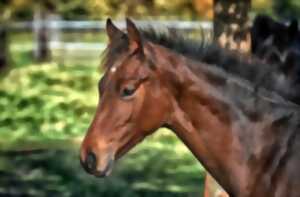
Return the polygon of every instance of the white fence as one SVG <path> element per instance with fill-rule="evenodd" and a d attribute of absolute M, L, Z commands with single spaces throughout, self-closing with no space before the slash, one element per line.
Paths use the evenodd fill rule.
<path fill-rule="evenodd" d="M 172 20 L 164 21 L 152 21 L 136 20 L 136 25 L 143 27 L 147 26 L 158 27 L 164 27 L 177 29 L 184 30 L 193 30 L 201 28 L 204 30 L 212 30 L 212 23 L 207 21 L 176 21 Z M 39 23 L 43 23 L 47 24 L 47 28 L 52 29 L 67 30 L 71 31 L 90 30 L 95 30 L 104 31 L 106 22 L 104 21 L 63 21 L 49 21 L 37 22 Z M 36 22 L 17 22 L 10 24 L 10 29 L 20 31 L 27 30 L 32 30 L 34 26 L 41 25 Z M 115 21 L 114 23 L 120 28 L 125 28 L 125 21 Z"/>
<path fill-rule="evenodd" d="M 95 42 L 85 42 L 81 40 L 79 35 L 78 40 L 67 41 L 62 38 L 61 34 L 67 32 L 77 32 L 81 33 L 88 32 L 102 33 L 105 31 L 106 21 L 74 21 L 52 20 L 45 20 L 43 21 L 14 22 L 9 25 L 10 31 L 17 32 L 31 32 L 36 33 L 37 28 L 46 27 L 48 34 L 48 45 L 53 55 L 57 57 L 62 58 L 68 54 L 76 54 L 76 57 L 93 55 L 92 51 L 93 52 L 98 54 L 99 52 L 103 50 L 107 43 Z M 166 21 L 152 21 L 136 20 L 135 23 L 140 27 L 145 27 L 149 26 L 156 29 L 162 29 L 166 28 L 179 30 L 185 32 L 193 32 L 198 31 L 205 34 L 210 36 L 212 31 L 212 23 L 205 21 L 176 21 L 172 20 Z M 124 29 L 125 27 L 125 21 L 113 21 L 119 28 Z M 18 49 L 24 49 L 25 46 L 17 43 L 14 47 Z M 33 45 L 33 49 L 37 49 L 37 40 L 32 40 Z"/>

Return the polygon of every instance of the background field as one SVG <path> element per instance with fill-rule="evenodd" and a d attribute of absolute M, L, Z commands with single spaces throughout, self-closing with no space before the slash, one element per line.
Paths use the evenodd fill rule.
<path fill-rule="evenodd" d="M 32 57 L 32 43 L 27 41 L 30 36 L 25 33 L 12 35 L 11 49 L 14 65 L 12 69 L 1 78 L 0 95 L 0 147 L 1 151 L 0 160 L 0 194 L 11 196 L 27 195 L 32 196 L 95 196 L 149 196 L 185 196 L 189 194 L 198 196 L 203 188 L 203 178 L 204 170 L 195 160 L 186 148 L 176 138 L 169 130 L 162 129 L 146 140 L 116 165 L 116 168 L 110 178 L 104 180 L 95 178 L 86 174 L 80 166 L 78 152 L 80 143 L 93 115 L 98 98 L 97 83 L 102 74 L 99 68 L 100 58 L 100 52 L 95 52 L 79 59 L 73 54 L 64 57 L 64 63 L 60 65 L 59 60 L 41 64 L 34 63 Z M 90 41 L 94 39 L 87 36 L 86 41 Z M 25 150 L 38 149 L 32 153 Z M 20 48 L 21 43 L 28 47 Z"/>
<path fill-rule="evenodd" d="M 135 148 L 121 160 L 117 164 L 111 177 L 104 179 L 97 179 L 85 173 L 79 163 L 79 146 L 93 116 L 98 99 L 97 84 L 102 75 L 99 65 L 101 61 L 101 53 L 107 42 L 105 32 L 97 30 L 85 30 L 59 31 L 59 41 L 64 47 L 51 50 L 51 57 L 48 61 L 40 62 L 36 61 L 33 55 L 36 45 L 33 29 L 14 30 L 9 32 L 9 40 L 10 62 L 9 69 L 0 74 L 0 196 L 67 196 L 143 197 L 158 196 L 162 197 L 173 196 L 201 196 L 203 192 L 204 176 L 205 172 L 203 168 L 172 132 L 165 129 L 161 129 Z M 175 20 L 177 21 L 196 22 L 202 21 L 211 22 L 211 0 L 175 0 L 171 2 L 163 0 L 141 1 L 130 0 L 126 1 L 113 0 L 109 1 L 91 0 L 67 0 L 61 1 L 49 0 L 55 7 L 55 14 L 62 20 L 90 21 L 101 20 L 111 17 L 122 21 L 126 15 L 136 19 L 159 21 Z M 0 24 L 11 24 L 27 21 L 32 22 L 36 4 L 45 1 L 22 0 L 0 1 Z M 252 18 L 258 12 L 268 13 L 273 16 L 290 18 L 299 16 L 300 5 L 298 0 L 253 0 Z M 188 32 L 193 36 L 200 35 L 200 28 Z M 67 47 L 66 43 L 73 44 L 82 43 L 76 47 Z"/>

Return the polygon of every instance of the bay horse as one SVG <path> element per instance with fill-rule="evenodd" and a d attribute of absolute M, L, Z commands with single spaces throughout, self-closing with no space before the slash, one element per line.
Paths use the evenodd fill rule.
<path fill-rule="evenodd" d="M 280 77 L 284 83 L 290 84 L 284 86 L 288 87 L 283 94 L 290 100 L 300 105 L 300 33 L 298 25 L 298 21 L 294 19 L 287 23 L 277 21 L 266 15 L 259 15 L 255 17 L 253 24 L 251 28 L 251 37 L 252 47 L 251 52 L 257 57 L 264 61 L 277 67 L 279 73 L 281 73 Z"/>
<path fill-rule="evenodd" d="M 82 143 L 80 153 L 80 161 L 84 169 L 89 173 L 98 177 L 104 177 L 109 175 L 115 162 L 146 137 L 162 127 L 170 128 L 218 182 L 228 193 L 232 197 L 298 197 L 300 193 L 300 134 L 299 130 L 300 110 L 298 105 L 281 96 L 275 87 L 277 83 L 276 72 L 266 69 L 266 65 L 262 66 L 260 62 L 226 50 L 212 43 L 195 42 L 176 35 L 160 34 L 151 29 L 139 29 L 130 19 L 126 19 L 127 33 L 121 31 L 108 18 L 106 28 L 109 42 L 102 65 L 105 72 L 98 85 L 101 97 L 93 120 Z M 262 80 L 267 75 L 270 80 Z"/>

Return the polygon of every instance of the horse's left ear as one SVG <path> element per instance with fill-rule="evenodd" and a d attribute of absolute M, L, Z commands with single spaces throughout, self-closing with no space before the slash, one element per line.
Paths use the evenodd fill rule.
<path fill-rule="evenodd" d="M 295 19 L 293 19 L 290 24 L 289 27 L 289 36 L 292 36 L 293 37 L 297 35 L 298 33 L 298 21 Z"/>
<path fill-rule="evenodd" d="M 124 34 L 119 28 L 115 26 L 110 18 L 108 18 L 106 22 L 106 29 L 107 35 L 109 39 L 109 42 L 112 43 L 115 39 L 117 40 L 121 38 L 123 37 L 121 36 L 125 36 L 125 32 Z"/>
<path fill-rule="evenodd" d="M 128 17 L 126 20 L 128 36 L 129 40 L 129 48 L 134 49 L 132 50 L 137 50 L 142 53 L 143 53 L 143 44 L 141 35 L 138 29 L 134 23 Z"/>

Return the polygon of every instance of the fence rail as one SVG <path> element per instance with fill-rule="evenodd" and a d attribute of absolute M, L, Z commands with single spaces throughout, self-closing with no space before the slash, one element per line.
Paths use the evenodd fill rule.
<path fill-rule="evenodd" d="M 64 40 L 65 36 L 61 33 L 76 32 L 80 33 L 91 32 L 101 33 L 105 31 L 106 25 L 106 21 L 69 21 L 48 19 L 50 20 L 41 20 L 18 22 L 13 22 L 8 25 L 9 31 L 16 32 L 31 32 L 34 34 L 32 44 L 28 43 L 18 43 L 14 44 L 14 49 L 19 50 L 23 50 L 31 47 L 36 57 L 42 52 L 41 46 L 47 46 L 47 50 L 51 50 L 52 58 L 56 59 L 58 57 L 61 59 L 70 54 L 76 54 L 76 57 L 89 57 L 94 54 L 97 54 L 105 48 L 106 44 L 99 42 L 96 43 L 83 41 L 80 36 L 72 41 L 68 40 Z M 190 32 L 201 31 L 201 35 L 210 38 L 212 30 L 212 23 L 208 21 L 177 21 L 173 20 L 165 21 L 158 21 L 134 20 L 138 27 L 150 27 L 157 29 L 165 30 L 166 28 L 179 30 L 188 33 Z M 38 33 L 47 31 L 47 44 L 41 44 Z M 115 21 L 114 23 L 123 30 L 126 26 L 125 21 Z"/>
<path fill-rule="evenodd" d="M 42 25 L 43 24 L 47 24 L 47 28 L 51 29 L 70 30 L 96 30 L 101 31 L 105 30 L 105 26 L 106 22 L 104 21 L 66 21 L 60 20 L 56 21 L 48 20 L 43 21 L 34 21 L 16 22 L 9 24 L 9 29 L 18 31 L 27 30 L 31 30 L 33 27 Z M 135 20 L 136 24 L 141 27 L 151 26 L 154 27 L 165 27 L 183 30 L 194 30 L 200 28 L 207 30 L 212 30 L 212 22 L 206 21 L 177 21 L 173 20 L 165 21 L 155 21 Z M 125 21 L 115 21 L 115 24 L 120 28 L 125 28 Z"/>

